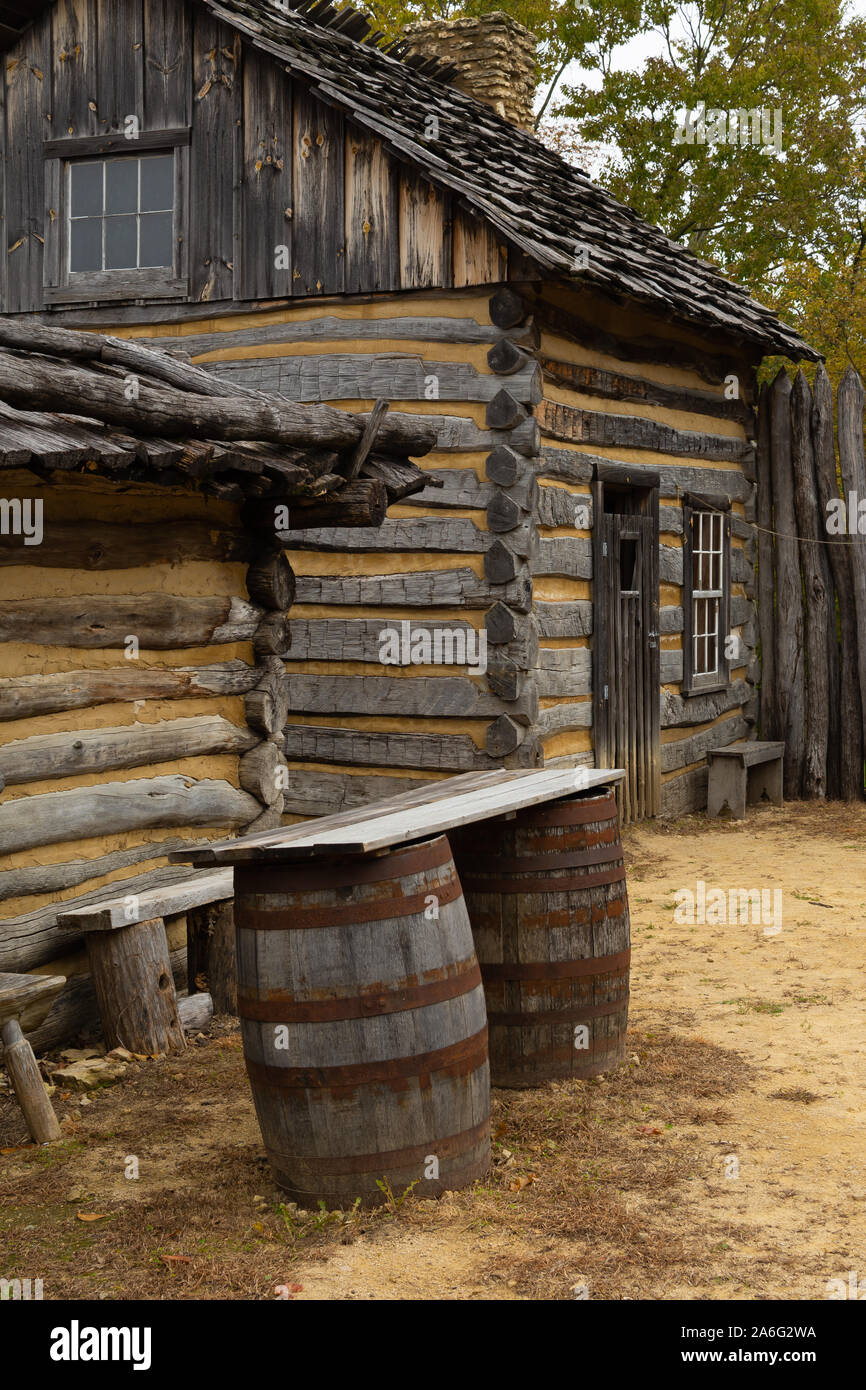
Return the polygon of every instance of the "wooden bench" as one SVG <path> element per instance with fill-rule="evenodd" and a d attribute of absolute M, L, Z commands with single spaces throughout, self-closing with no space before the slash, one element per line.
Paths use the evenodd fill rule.
<path fill-rule="evenodd" d="M 216 1007 L 221 1012 L 236 1012 L 232 870 L 226 868 L 217 873 L 189 874 L 177 883 L 133 894 L 108 898 L 57 915 L 62 928 L 84 935 L 107 1047 L 122 1046 L 135 1053 L 158 1054 L 185 1048 L 184 1030 L 203 1024 Z M 177 1000 L 166 937 L 166 919 L 186 916 L 187 930 L 189 999 Z"/>
<path fill-rule="evenodd" d="M 24 1033 L 41 1025 L 66 981 L 66 976 L 52 976 L 0 973 L 0 1035 L 5 1049 L 4 1061 L 31 1136 L 38 1145 L 61 1138 L 60 1127 L 43 1083 L 32 1048 Z"/>
<path fill-rule="evenodd" d="M 734 819 L 744 819 L 747 805 L 759 802 L 765 797 L 779 807 L 783 805 L 783 772 L 784 742 L 753 742 L 740 743 L 708 752 L 709 770 L 707 816 L 718 816 L 726 806 Z"/>

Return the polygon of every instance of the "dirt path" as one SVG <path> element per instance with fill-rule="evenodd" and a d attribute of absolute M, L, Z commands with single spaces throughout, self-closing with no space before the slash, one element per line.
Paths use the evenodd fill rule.
<path fill-rule="evenodd" d="M 538 1091 L 494 1094 L 494 1169 L 486 1185 L 433 1202 L 408 1199 L 393 1211 L 346 1220 L 325 1213 L 306 1218 L 285 1207 L 268 1179 L 236 1034 L 226 1025 L 175 1060 L 143 1063 L 86 1107 L 57 1097 L 67 1139 L 50 1150 L 15 1149 L 0 1154 L 0 1277 L 46 1277 L 45 1297 L 384 1299 L 690 1298 L 694 1299 L 827 1298 L 829 1280 L 859 1276 L 866 1292 L 866 806 L 757 809 L 739 826 L 695 819 L 631 829 L 626 837 L 633 932 L 632 1005 L 628 1063 L 619 1071 L 591 1082 L 553 1083 Z M 712 888 L 781 890 L 782 927 L 675 921 L 679 892 L 700 882 Z M 5 1092 L 0 1092 L 0 1146 L 20 1139 L 20 1120 Z M 139 1180 L 123 1176 L 129 1154 L 140 1159 Z"/>

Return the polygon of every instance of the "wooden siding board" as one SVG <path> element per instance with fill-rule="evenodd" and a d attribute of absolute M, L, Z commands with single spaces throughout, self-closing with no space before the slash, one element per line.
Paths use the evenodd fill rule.
<path fill-rule="evenodd" d="M 143 127 L 144 59 L 142 0 L 127 0 L 121 5 L 115 0 L 97 0 L 96 104 L 98 133 L 122 131 L 126 117 L 134 115 Z"/>
<path fill-rule="evenodd" d="M 399 247 L 398 242 L 399 196 L 399 176 L 397 168 L 379 139 L 353 126 L 348 126 L 345 135 L 345 287 L 346 293 L 363 293 L 397 289 L 399 285 Z"/>
<path fill-rule="evenodd" d="M 44 174 L 41 157 L 34 159 L 34 151 L 41 151 L 42 141 L 51 130 L 48 120 L 51 94 L 50 69 L 50 24 L 47 19 L 29 29 L 6 65 L 7 166 L 6 249 L 9 312 L 34 311 L 41 306 L 42 294 L 44 227 Z"/>
<path fill-rule="evenodd" d="M 345 253 L 344 240 L 344 122 L 342 113 L 315 100 L 307 89 L 298 83 L 294 95 L 293 177 L 294 196 L 293 213 L 293 293 L 299 296 L 344 292 Z"/>
<path fill-rule="evenodd" d="M 144 24 L 144 123 L 147 130 L 169 129 L 187 126 L 191 123 L 192 91 L 192 53 L 191 12 L 188 6 L 175 4 L 174 0 L 146 0 Z"/>
<path fill-rule="evenodd" d="M 424 288 L 449 288 L 451 283 L 451 242 L 450 229 L 446 228 L 446 201 L 442 193 L 421 175 L 404 167 L 400 176 L 399 205 L 399 243 L 401 285 L 403 289 Z"/>
<path fill-rule="evenodd" d="M 261 54 L 251 52 L 245 60 L 242 84 L 241 170 L 238 193 L 240 234 L 238 288 L 239 297 L 250 299 L 286 296 L 292 294 L 292 85 L 288 76 Z"/>
<path fill-rule="evenodd" d="M 241 40 L 205 14 L 197 10 L 194 21 L 194 49 L 193 80 L 195 105 L 190 160 L 190 206 L 189 237 L 192 299 L 203 301 L 231 298 L 233 291 L 234 235 L 234 163 Z"/>
<path fill-rule="evenodd" d="M 55 138 L 99 134 L 95 104 L 97 89 L 96 63 L 97 45 L 97 17 L 96 0 L 58 0 L 51 13 L 53 86 L 52 101 L 52 132 Z"/>

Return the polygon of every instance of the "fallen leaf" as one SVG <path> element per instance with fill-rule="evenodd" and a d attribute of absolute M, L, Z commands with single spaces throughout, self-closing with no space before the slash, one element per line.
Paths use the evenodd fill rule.
<path fill-rule="evenodd" d="M 167 1255 L 161 1254 L 160 1258 L 163 1262 L 168 1264 L 173 1263 L 192 1263 L 191 1257 L 180 1255 Z"/>
<path fill-rule="evenodd" d="M 509 1191 L 520 1192 L 534 1181 L 535 1174 L 524 1175 L 519 1177 L 509 1185 Z"/>
<path fill-rule="evenodd" d="M 493 1135 L 494 1142 L 501 1139 L 507 1131 L 507 1125 L 505 1122 L 501 1122 L 497 1127 Z"/>
<path fill-rule="evenodd" d="M 36 1144 L 29 1143 L 23 1144 L 0 1148 L 0 1155 L 8 1155 L 23 1150 L 34 1148 Z"/>
<path fill-rule="evenodd" d="M 79 1211 L 77 1214 L 78 1219 L 85 1222 L 93 1222 L 101 1219 L 105 1219 L 106 1214 L 92 1213 L 86 1213 Z"/>
<path fill-rule="evenodd" d="M 634 1132 L 636 1136 L 654 1136 L 661 1135 L 663 1132 L 661 1128 L 651 1125 L 645 1124 L 638 1127 Z"/>

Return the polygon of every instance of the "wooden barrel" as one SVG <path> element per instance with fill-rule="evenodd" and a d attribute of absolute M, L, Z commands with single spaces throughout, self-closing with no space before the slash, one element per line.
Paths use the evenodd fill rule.
<path fill-rule="evenodd" d="M 246 1064 L 265 1145 L 276 1181 L 302 1206 L 346 1206 L 360 1196 L 366 1206 L 385 1200 L 382 1181 L 398 1196 L 416 1181 L 415 1196 L 428 1197 L 469 1185 L 488 1170 L 490 1151 L 490 1091 L 484 994 L 468 916 L 446 836 L 371 857 L 303 865 L 239 864 L 235 870 L 235 913 L 238 949 L 238 1003 Z"/>
<path fill-rule="evenodd" d="M 609 787 L 451 832 L 451 842 L 470 917 L 487 999 L 492 1084 L 507 1087 L 531 1086 L 552 1078 L 589 1077 L 610 1069 L 624 1058 L 628 1003 L 630 947 L 629 914 L 615 795 Z"/>

